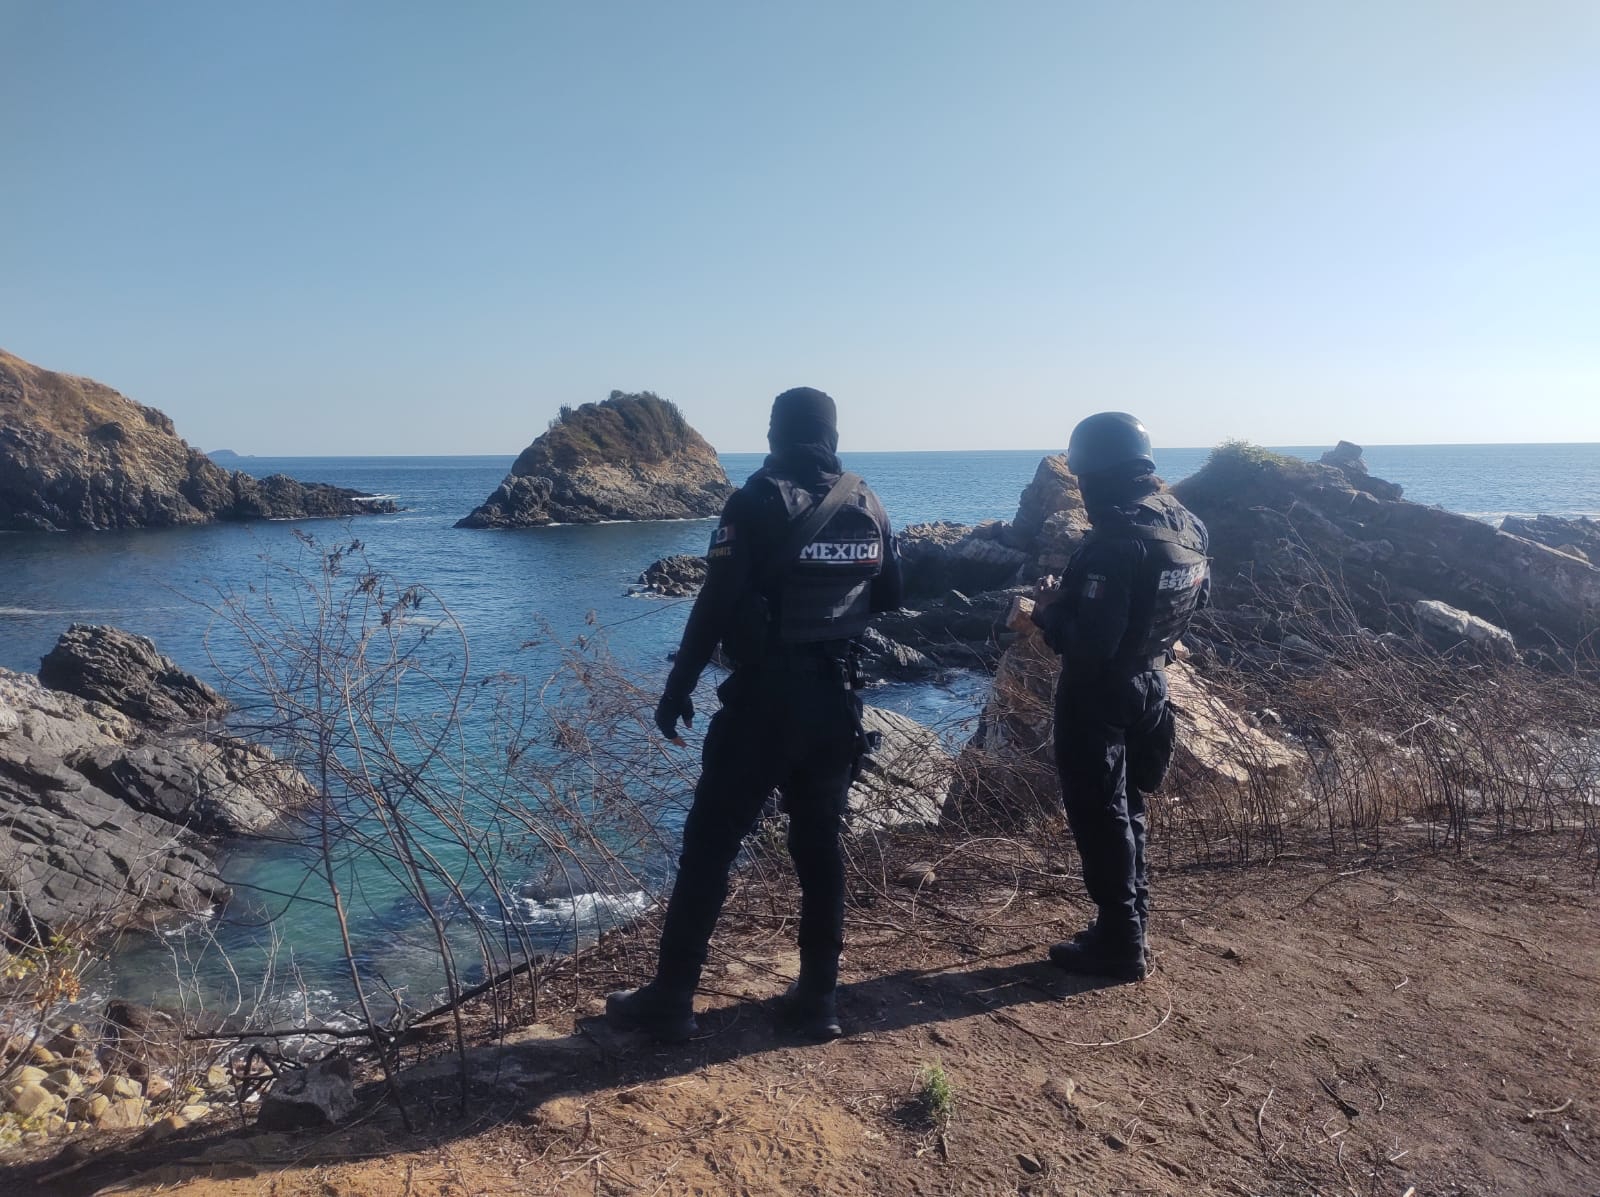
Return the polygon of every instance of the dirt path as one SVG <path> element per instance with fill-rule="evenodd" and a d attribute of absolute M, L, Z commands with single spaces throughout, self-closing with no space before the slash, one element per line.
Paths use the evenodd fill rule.
<path fill-rule="evenodd" d="M 1065 894 L 1014 902 L 1000 925 L 969 936 L 910 937 L 858 914 L 847 969 L 847 1039 L 821 1047 L 796 1044 L 773 1033 L 766 1005 L 795 968 L 789 935 L 755 927 L 721 938 L 699 1041 L 662 1051 L 584 1017 L 523 1029 L 500 1052 L 482 1049 L 467 1119 L 455 1119 L 455 1081 L 435 1064 L 412 1072 L 413 1099 L 438 1117 L 421 1139 L 406 1137 L 385 1109 L 350 1130 L 301 1138 L 209 1130 L 187 1143 L 162 1145 L 169 1160 L 116 1192 L 216 1197 L 255 1195 L 684 1194 L 1386 1194 L 1395 1197 L 1490 1193 L 1596 1197 L 1600 1185 L 1600 900 L 1564 841 L 1498 845 L 1468 859 L 1419 858 L 1338 870 L 1291 862 L 1231 872 L 1168 873 L 1158 879 L 1157 970 L 1143 985 L 1091 989 L 1040 964 L 1042 946 L 1079 925 L 1084 908 Z M 41 1192 L 88 1193 L 157 1159 L 139 1152 L 81 1169 Z M 936 1064 L 950 1081 L 955 1112 L 942 1126 L 931 1123 L 913 1096 L 919 1071 Z M 45 1168 L 0 1170 L 0 1193 L 32 1192 Z M 607 946 L 620 968 L 637 967 L 636 944 Z M 972 923 L 994 921 L 976 898 Z"/>

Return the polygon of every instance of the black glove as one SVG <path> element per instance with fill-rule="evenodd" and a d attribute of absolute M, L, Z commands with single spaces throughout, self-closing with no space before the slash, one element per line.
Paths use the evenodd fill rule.
<path fill-rule="evenodd" d="M 686 726 L 692 727 L 694 715 L 694 707 L 690 695 L 676 695 L 669 692 L 663 695 L 657 705 L 654 718 L 656 726 L 669 741 L 682 742 L 676 727 L 677 722 L 680 718 Z"/>

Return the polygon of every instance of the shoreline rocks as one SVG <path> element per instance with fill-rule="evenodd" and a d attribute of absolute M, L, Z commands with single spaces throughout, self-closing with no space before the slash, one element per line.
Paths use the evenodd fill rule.
<path fill-rule="evenodd" d="M 1600 569 L 1584 559 L 1459 514 L 1405 500 L 1397 485 L 1369 476 L 1348 443 L 1337 465 L 1301 461 L 1249 445 L 1229 444 L 1216 450 L 1203 468 L 1171 489 L 1211 529 L 1213 602 L 1223 623 L 1236 611 L 1258 611 L 1282 626 L 1298 619 L 1321 622 L 1348 636 L 1360 632 L 1412 636 L 1417 602 L 1439 602 L 1507 631 L 1530 659 L 1565 660 L 1570 649 L 1592 634 L 1600 617 Z"/>
<path fill-rule="evenodd" d="M 398 511 L 393 501 L 322 483 L 303 483 L 279 474 L 263 479 L 225 469 L 182 440 L 169 417 L 93 380 L 45 370 L 0 349 L 0 531 L 60 531 L 189 525 L 220 521 L 341 517 Z"/>
<path fill-rule="evenodd" d="M 117 704 L 52 688 L 33 677 L 0 669 L 0 710 L 8 714 L 0 743 L 0 924 L 27 939 L 66 923 L 103 923 L 109 928 L 134 925 L 168 913 L 196 914 L 222 903 L 231 895 L 215 871 L 213 840 L 264 831 L 284 812 L 312 801 L 316 795 L 305 778 L 266 749 L 221 733 L 197 736 L 181 726 L 181 718 L 218 713 L 219 695 L 157 653 L 151 641 L 116 630 L 81 626 L 68 630 L 49 657 L 70 682 Z M 109 684 L 122 672 L 129 684 L 119 689 Z"/>
<path fill-rule="evenodd" d="M 560 416 L 518 457 L 509 474 L 485 502 L 455 525 L 459 528 L 521 528 L 552 524 L 705 518 L 718 515 L 733 489 L 712 447 L 690 426 L 676 406 L 650 392 L 627 394 L 615 390 L 607 400 L 562 410 Z"/>

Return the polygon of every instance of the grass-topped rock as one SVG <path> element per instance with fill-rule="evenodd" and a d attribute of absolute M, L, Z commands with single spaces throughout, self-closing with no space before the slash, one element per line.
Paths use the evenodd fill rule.
<path fill-rule="evenodd" d="M 279 474 L 263 479 L 226 469 L 180 439 L 169 417 L 94 380 L 43 369 L 0 349 L 0 531 L 132 528 L 243 520 L 339 517 L 396 510 L 392 502 L 322 483 L 303 483 Z"/>
<path fill-rule="evenodd" d="M 560 523 L 698 518 L 717 515 L 733 489 L 712 447 L 689 424 L 674 404 L 649 392 L 629 395 L 615 390 L 607 400 L 563 409 L 547 430 L 522 452 L 503 482 L 486 501 L 458 523 L 457 527 L 523 527 Z"/>

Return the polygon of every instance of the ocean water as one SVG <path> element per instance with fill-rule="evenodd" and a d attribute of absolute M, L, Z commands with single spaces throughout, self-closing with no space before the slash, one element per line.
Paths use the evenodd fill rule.
<path fill-rule="evenodd" d="M 704 551 L 714 520 L 552 527 L 511 532 L 456 530 L 451 525 L 493 490 L 514 460 L 510 455 L 481 457 L 245 458 L 229 464 L 260 476 L 277 472 L 391 496 L 407 510 L 390 517 L 125 532 L 0 535 L 0 666 L 32 672 L 68 622 L 105 622 L 150 636 L 181 665 L 217 682 L 244 664 L 247 645 L 209 609 L 221 592 L 249 593 L 276 563 L 303 559 L 302 530 L 328 542 L 358 536 L 375 566 L 403 581 L 428 585 L 449 607 L 469 636 L 474 677 L 509 671 L 537 681 L 552 673 L 558 646 L 599 632 L 623 666 L 649 679 L 664 675 L 687 613 L 687 602 L 628 595 L 644 565 L 667 554 Z M 1403 484 L 1409 497 L 1489 520 L 1508 513 L 1600 514 L 1600 445 L 1518 446 L 1378 446 L 1365 453 L 1372 473 Z M 966 523 L 1010 517 L 1044 450 L 933 453 L 846 453 L 845 463 L 871 481 L 897 525 L 943 519 Z M 105 985 L 133 997 L 169 999 L 174 957 L 193 952 L 192 985 L 223 990 L 231 982 L 213 952 L 218 942 L 247 966 L 260 947 L 260 929 L 234 925 L 224 913 L 194 945 L 176 945 L 170 936 L 130 941 Z M 279 903 L 280 930 L 316 1004 L 337 1007 L 343 983 L 332 925 L 316 909 Z M 942 685 L 877 687 L 868 700 L 929 722 L 948 723 L 976 710 L 983 697 L 983 679 L 959 674 Z M 291 893 L 304 872 L 304 856 L 291 845 L 261 842 L 230 855 L 224 874 L 244 892 Z M 1159 450 L 1160 472 L 1174 482 L 1200 466 L 1206 449 Z M 407 918 L 392 885 L 374 875 L 367 886 L 391 923 Z M 725 454 L 729 477 L 742 481 L 761 461 L 758 454 Z M 574 912 L 533 910 L 527 916 L 567 928 Z M 426 948 L 412 962 L 398 958 L 395 969 L 425 968 Z M 1283 451 L 1314 459 L 1323 448 L 1287 447 Z M 398 944 L 410 929 L 395 925 L 384 929 Z M 619 914 L 642 896 L 619 895 Z"/>

